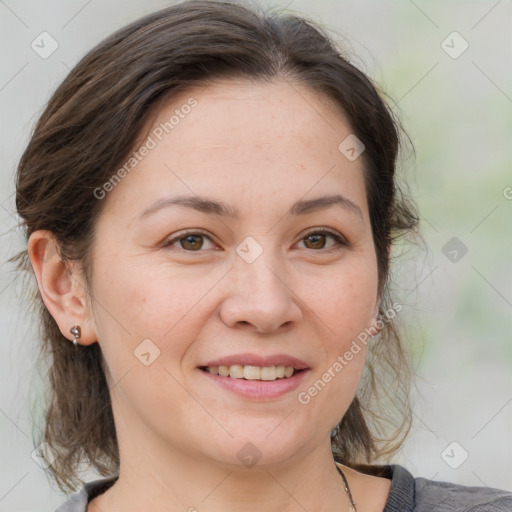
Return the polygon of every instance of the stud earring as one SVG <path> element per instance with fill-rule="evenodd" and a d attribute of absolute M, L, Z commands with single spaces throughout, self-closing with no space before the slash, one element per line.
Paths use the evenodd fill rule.
<path fill-rule="evenodd" d="M 81 329 L 79 325 L 74 325 L 70 330 L 71 334 L 74 336 L 73 343 L 76 347 L 77 344 L 77 340 L 81 337 Z"/>

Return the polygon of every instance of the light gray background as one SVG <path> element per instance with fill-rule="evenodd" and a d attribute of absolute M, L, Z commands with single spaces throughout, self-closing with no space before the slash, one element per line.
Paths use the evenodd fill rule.
<path fill-rule="evenodd" d="M 397 109 L 417 148 L 417 160 L 403 164 L 422 215 L 422 232 L 430 248 L 428 252 L 409 249 L 394 270 L 409 349 L 413 352 L 420 377 L 415 395 L 414 426 L 402 452 L 393 461 L 404 465 L 416 476 L 477 486 L 486 485 L 512 491 L 512 269 L 512 174 L 511 170 L 512 80 L 511 65 L 512 1 L 292 1 L 288 3 L 269 1 L 264 5 L 281 5 L 303 13 L 350 38 L 355 53 L 354 62 L 377 80 L 397 103 Z M 131 1 L 26 1 L 0 0 L 0 78 L 1 136 L 0 205 L 1 239 L 0 308 L 2 384 L 0 390 L 0 511 L 51 510 L 65 499 L 49 483 L 43 471 L 32 459 L 32 432 L 41 427 L 32 424 L 30 406 L 42 396 L 44 379 L 33 368 L 37 338 L 31 315 L 19 301 L 21 284 L 5 261 L 22 245 L 14 213 L 14 172 L 34 123 L 54 89 L 83 54 L 111 32 L 142 15 L 172 3 L 159 0 Z M 45 30 L 58 42 L 58 49 L 47 59 L 41 58 L 30 45 Z M 470 46 L 457 58 L 450 57 L 441 46 L 443 41 L 456 30 Z M 455 236 L 469 251 L 454 263 L 443 253 L 443 246 Z M 455 441 L 452 460 L 467 450 L 469 457 L 458 469 L 452 469 L 442 457 L 445 448 Z M 462 42 L 452 37 L 446 41 L 456 52 Z"/>

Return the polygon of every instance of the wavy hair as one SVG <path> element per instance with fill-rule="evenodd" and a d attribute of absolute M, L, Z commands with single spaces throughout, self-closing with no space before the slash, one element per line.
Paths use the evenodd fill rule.
<path fill-rule="evenodd" d="M 83 57 L 55 91 L 38 120 L 17 168 L 16 205 L 26 239 L 36 230 L 49 230 L 55 235 L 63 262 L 79 261 L 88 288 L 92 271 L 90 253 L 96 225 L 104 203 L 93 194 L 125 160 L 143 126 L 162 103 L 190 87 L 222 78 L 247 79 L 263 83 L 279 78 L 305 87 L 334 101 L 345 115 L 354 134 L 364 143 L 363 161 L 365 185 L 378 266 L 379 291 L 382 315 L 393 306 L 389 278 L 392 245 L 398 238 L 417 233 L 418 217 L 413 201 L 399 186 L 396 168 L 406 133 L 376 84 L 350 62 L 346 49 L 322 27 L 296 14 L 265 10 L 256 5 L 215 0 L 189 0 L 147 15 L 109 36 Z M 110 397 L 99 343 L 77 348 L 64 337 L 40 297 L 26 249 L 9 259 L 32 281 L 30 301 L 40 320 L 41 351 L 38 359 L 47 366 L 48 383 L 42 437 L 59 455 L 47 469 L 62 491 L 75 491 L 83 482 L 78 476 L 79 463 L 85 462 L 104 476 L 119 472 L 119 451 Z M 411 426 L 410 386 L 412 382 L 412 365 L 402 343 L 397 319 L 387 318 L 379 335 L 369 345 L 367 363 L 357 394 L 331 437 L 333 457 L 343 464 L 378 476 L 379 468 L 371 463 L 391 457 L 401 446 Z"/>

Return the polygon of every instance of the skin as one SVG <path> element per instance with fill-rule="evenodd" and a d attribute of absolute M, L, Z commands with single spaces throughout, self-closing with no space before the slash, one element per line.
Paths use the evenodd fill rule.
<path fill-rule="evenodd" d="M 374 323 L 379 308 L 377 263 L 370 225 L 361 158 L 349 162 L 337 147 L 352 131 L 342 114 L 324 97 L 300 85 L 281 80 L 263 84 L 228 80 L 180 93 L 158 111 L 140 135 L 138 144 L 192 96 L 199 104 L 104 198 L 104 208 L 96 228 L 90 297 L 77 264 L 64 265 L 55 254 L 53 236 L 45 230 L 32 233 L 28 250 L 43 299 L 64 335 L 71 340 L 70 327 L 78 323 L 82 328 L 81 345 L 98 342 L 104 355 L 121 456 L 119 482 L 89 503 L 88 512 L 106 512 L 148 509 L 166 511 L 349 511 L 349 503 L 331 454 L 329 433 L 349 407 L 360 381 L 366 358 L 366 345 L 306 406 L 298 402 L 297 393 L 308 389 L 349 347 L 356 336 Z M 307 362 L 310 369 L 300 388 L 280 397 L 261 401 L 240 397 L 211 382 L 197 367 L 220 356 L 243 353 L 292 355 Z M 365 475 L 342 466 L 359 511 L 383 511 L 391 480 Z M 209 214 L 179 205 L 139 218 L 140 214 L 158 199 L 177 195 L 206 196 L 239 209 L 239 219 Z M 298 216 L 287 213 L 294 202 L 340 193 L 359 207 L 361 216 L 337 204 Z M 264 251 L 253 263 L 247 263 L 235 250 L 248 235 L 254 238 Z M 133 353 L 145 338 L 160 349 L 160 355 L 147 367 Z M 247 468 L 236 455 L 248 441 L 262 454 L 257 464 Z M 349 241 L 341 246 L 331 235 L 314 240 L 305 236 L 327 228 Z M 198 238 L 179 240 L 185 229 L 200 232 Z"/>

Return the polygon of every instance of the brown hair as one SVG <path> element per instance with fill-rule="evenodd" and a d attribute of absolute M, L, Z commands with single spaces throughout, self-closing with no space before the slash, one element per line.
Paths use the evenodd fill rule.
<path fill-rule="evenodd" d="M 219 78 L 240 78 L 264 82 L 277 78 L 303 85 L 333 100 L 344 112 L 355 135 L 364 143 L 363 162 L 368 205 L 379 270 L 379 291 L 382 295 L 381 314 L 392 305 L 389 283 L 390 248 L 396 238 L 417 232 L 418 217 L 412 202 L 401 191 L 394 172 L 404 131 L 372 80 L 350 63 L 347 55 L 322 28 L 299 16 L 282 14 L 232 2 L 191 0 L 157 11 L 117 31 L 85 55 L 56 90 L 37 123 L 17 170 L 16 204 L 27 239 L 35 230 L 49 230 L 55 235 L 63 261 L 79 261 L 89 288 L 91 272 L 90 254 L 95 226 L 104 204 L 92 192 L 107 181 L 133 148 L 138 134 L 161 102 L 190 87 Z M 119 453 L 112 409 L 99 344 L 76 347 L 64 337 L 33 286 L 33 304 L 40 314 L 42 346 L 40 358 L 48 364 L 49 390 L 43 437 L 59 455 L 48 469 L 62 491 L 75 490 L 82 481 L 78 477 L 78 464 L 85 460 L 103 476 L 119 472 Z M 369 346 L 370 352 L 360 388 L 331 440 L 335 459 L 345 465 L 380 474 L 365 464 L 393 455 L 403 443 L 412 423 L 409 395 L 412 374 L 410 361 L 402 346 L 398 325 L 388 317 L 380 334 Z M 10 259 L 34 281 L 26 249 Z M 389 411 L 385 398 L 397 408 Z"/>

